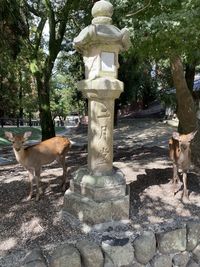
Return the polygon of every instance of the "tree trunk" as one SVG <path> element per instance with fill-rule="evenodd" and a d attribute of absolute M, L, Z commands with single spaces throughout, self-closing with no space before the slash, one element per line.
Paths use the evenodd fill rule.
<path fill-rule="evenodd" d="M 184 76 L 183 66 L 180 57 L 179 58 L 178 56 L 171 59 L 171 67 L 174 84 L 176 88 L 176 94 L 178 105 L 178 111 L 179 125 L 178 130 L 182 133 L 187 133 L 191 132 L 195 130 L 199 130 L 198 131 L 191 145 L 192 155 L 192 161 L 195 166 L 200 169 L 200 133 L 199 129 L 200 125 L 200 120 L 198 120 L 196 116 L 195 105 L 193 98 L 188 88 L 185 77 Z"/>
<path fill-rule="evenodd" d="M 191 93 L 188 88 L 184 74 L 183 65 L 181 60 L 179 56 L 175 56 L 171 58 L 171 69 L 174 85 L 176 89 L 176 93 L 177 103 L 178 107 L 177 114 L 179 121 L 178 131 L 181 133 L 185 133 L 185 134 L 189 133 L 193 131 L 197 128 L 197 120 L 196 115 L 195 104 L 192 96 Z"/>
<path fill-rule="evenodd" d="M 22 80 L 22 76 L 20 71 L 19 76 L 19 116 L 18 116 L 20 120 L 19 125 L 22 126 L 23 126 L 23 95 Z"/>
<path fill-rule="evenodd" d="M 39 73 L 38 72 L 36 76 L 38 93 L 39 107 L 40 117 L 40 121 L 42 132 L 42 140 L 45 140 L 51 138 L 55 136 L 55 130 L 54 125 L 51 114 L 50 103 L 50 98 L 49 93 L 50 95 L 49 85 L 49 81 L 48 79 L 44 79 L 44 81 Z"/>

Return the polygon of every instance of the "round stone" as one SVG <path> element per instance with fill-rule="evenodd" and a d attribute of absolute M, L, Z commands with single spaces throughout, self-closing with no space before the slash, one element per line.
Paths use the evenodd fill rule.
<path fill-rule="evenodd" d="M 92 15 L 94 18 L 99 17 L 112 17 L 113 11 L 113 6 L 109 1 L 103 0 L 99 0 L 101 1 L 96 2 L 93 7 L 92 10 Z"/>

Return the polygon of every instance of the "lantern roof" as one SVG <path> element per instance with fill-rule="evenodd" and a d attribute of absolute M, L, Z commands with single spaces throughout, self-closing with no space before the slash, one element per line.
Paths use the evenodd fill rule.
<path fill-rule="evenodd" d="M 121 30 L 112 24 L 113 5 L 108 1 L 104 0 L 100 0 L 93 5 L 92 12 L 93 19 L 92 24 L 83 29 L 75 39 L 74 37 L 74 45 L 75 49 L 82 53 L 88 50 L 90 46 L 110 45 L 114 45 L 119 46 L 120 50 L 126 50 L 130 47 L 130 42 L 129 31 L 125 28 Z"/>

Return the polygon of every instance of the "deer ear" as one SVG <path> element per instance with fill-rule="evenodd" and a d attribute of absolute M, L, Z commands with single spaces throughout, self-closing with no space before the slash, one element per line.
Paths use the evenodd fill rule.
<path fill-rule="evenodd" d="M 32 132 L 28 131 L 30 132 L 25 132 L 24 135 L 24 139 L 27 140 L 32 134 Z"/>
<path fill-rule="evenodd" d="M 189 140 L 191 141 L 195 136 L 197 132 L 197 131 L 198 130 L 194 131 L 188 134 Z"/>
<path fill-rule="evenodd" d="M 174 139 L 178 141 L 180 140 L 180 134 L 177 132 L 173 132 L 172 136 L 173 138 Z"/>
<path fill-rule="evenodd" d="M 14 139 L 12 132 L 7 132 L 6 130 L 5 135 L 5 136 L 9 141 L 13 141 L 13 137 Z"/>

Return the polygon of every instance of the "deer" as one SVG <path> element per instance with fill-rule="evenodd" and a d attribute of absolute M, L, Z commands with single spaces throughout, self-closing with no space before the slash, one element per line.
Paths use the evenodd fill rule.
<path fill-rule="evenodd" d="M 12 142 L 13 149 L 17 162 L 21 164 L 28 172 L 30 183 L 30 191 L 27 200 L 29 200 L 32 198 L 33 190 L 33 181 L 35 178 L 36 186 L 36 201 L 38 201 L 42 192 L 40 185 L 40 181 L 41 167 L 44 165 L 49 164 L 56 160 L 62 165 L 63 171 L 63 176 L 62 187 L 64 191 L 67 180 L 67 169 L 65 165 L 65 157 L 71 146 L 71 143 L 69 139 L 65 137 L 59 136 L 54 137 L 41 142 L 40 143 L 31 145 L 26 148 L 24 144 L 32 134 L 32 132 L 28 131 L 23 134 L 14 134 L 11 132 L 6 131 L 5 136 L 8 140 Z"/>
<path fill-rule="evenodd" d="M 188 134 L 180 134 L 177 132 L 173 132 L 172 136 L 169 140 L 169 156 L 170 158 L 173 162 L 173 176 L 172 180 L 173 186 L 173 190 L 174 196 L 176 193 L 176 183 L 180 181 L 178 171 L 181 170 L 182 172 L 183 185 L 183 189 L 182 198 L 184 197 L 185 199 L 189 200 L 187 185 L 187 174 L 190 168 L 191 164 L 191 151 L 190 144 L 193 139 L 194 138 L 197 131 L 195 131 Z"/>

